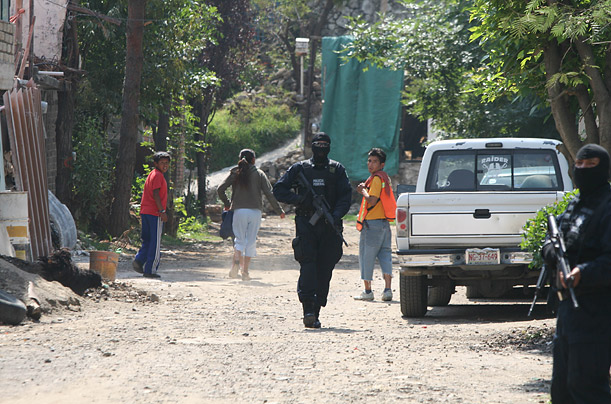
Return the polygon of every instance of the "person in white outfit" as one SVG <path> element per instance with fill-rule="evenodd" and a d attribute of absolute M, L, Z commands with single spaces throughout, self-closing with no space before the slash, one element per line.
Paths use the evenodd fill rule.
<path fill-rule="evenodd" d="M 284 219 L 285 213 L 272 193 L 272 187 L 265 173 L 255 166 L 255 152 L 250 149 L 244 149 L 240 151 L 238 165 L 230 170 L 229 174 L 218 188 L 217 192 L 224 205 L 225 210 L 233 210 L 234 251 L 232 267 L 229 273 L 229 277 L 238 278 L 240 269 L 242 280 L 251 280 L 248 269 L 252 257 L 256 256 L 256 238 L 260 227 L 262 214 L 262 193 L 266 196 L 275 211 Z M 231 202 L 227 196 L 226 190 L 232 186 Z"/>

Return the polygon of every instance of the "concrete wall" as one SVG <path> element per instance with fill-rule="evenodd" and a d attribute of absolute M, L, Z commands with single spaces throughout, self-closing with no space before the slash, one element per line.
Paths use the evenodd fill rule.
<path fill-rule="evenodd" d="M 0 90 L 7 90 L 13 87 L 15 69 L 14 60 L 14 50 L 13 46 L 14 38 L 14 25 L 5 21 L 0 21 Z"/>
<path fill-rule="evenodd" d="M 66 16 L 66 7 L 69 0 L 54 0 L 52 1 L 38 1 L 34 2 L 34 14 L 36 17 L 34 28 L 34 36 L 32 46 L 33 53 L 35 56 L 49 60 L 55 60 L 59 61 L 61 57 L 63 30 L 64 23 Z M 22 16 L 22 34 L 23 46 L 25 46 L 29 31 L 30 1 L 24 1 L 24 6 L 25 12 Z M 14 8 L 14 1 L 12 1 L 12 7 Z"/>

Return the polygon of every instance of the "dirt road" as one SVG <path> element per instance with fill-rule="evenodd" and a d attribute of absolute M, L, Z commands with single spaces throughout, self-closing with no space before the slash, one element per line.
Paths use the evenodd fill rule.
<path fill-rule="evenodd" d="M 131 270 L 129 256 L 120 261 L 116 285 L 82 300 L 81 311 L 44 316 L 40 322 L 0 328 L 0 403 L 384 403 L 547 403 L 552 361 L 548 341 L 555 322 L 550 318 L 526 319 L 529 300 L 468 301 L 462 288 L 446 308 L 432 308 L 424 319 L 402 319 L 398 300 L 398 271 L 393 286 L 396 299 L 389 303 L 378 300 L 384 283 L 377 267 L 374 283 L 375 302 L 358 302 L 352 298 L 361 288 L 357 262 L 358 234 L 351 224 L 345 232 L 350 245 L 334 273 L 328 306 L 321 311 L 321 330 L 308 330 L 303 327 L 295 289 L 298 272 L 289 244 L 293 233 L 292 220 L 270 217 L 263 222 L 257 252 L 251 268 L 252 281 L 227 279 L 231 249 L 229 242 L 206 243 L 181 251 L 166 251 L 162 259 L 161 280 L 145 279 Z"/>

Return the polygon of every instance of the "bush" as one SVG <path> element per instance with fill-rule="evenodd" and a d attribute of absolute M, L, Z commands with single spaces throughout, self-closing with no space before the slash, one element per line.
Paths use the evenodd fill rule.
<path fill-rule="evenodd" d="M 534 218 L 527 221 L 523 228 L 524 230 L 523 238 L 520 246 L 523 250 L 527 250 L 533 254 L 533 259 L 529 266 L 530 268 L 537 269 L 542 267 L 543 263 L 540 252 L 547 233 L 547 219 L 550 213 L 557 216 L 564 212 L 568 204 L 575 196 L 577 192 L 576 190 L 565 194 L 563 199 L 553 204 L 548 205 L 540 209 Z"/>
<path fill-rule="evenodd" d="M 109 192 L 111 188 L 112 160 L 110 153 L 110 148 L 105 133 L 95 118 L 84 118 L 78 120 L 75 126 L 73 139 L 76 156 L 71 181 L 73 196 L 72 204 L 76 221 L 85 229 L 98 218 L 107 216 L 107 209 L 110 203 Z"/>
<path fill-rule="evenodd" d="M 216 171 L 236 164 L 239 152 L 243 147 L 252 149 L 259 155 L 273 149 L 282 143 L 297 136 L 300 130 L 300 118 L 287 106 L 254 102 L 249 100 L 234 102 L 230 107 L 218 111 L 209 127 L 210 150 L 209 167 L 210 171 Z"/>

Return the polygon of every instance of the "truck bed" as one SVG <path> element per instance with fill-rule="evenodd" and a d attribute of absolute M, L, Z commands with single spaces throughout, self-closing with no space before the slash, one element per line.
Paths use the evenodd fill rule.
<path fill-rule="evenodd" d="M 409 238 L 397 237 L 397 250 L 465 247 L 517 247 L 521 240 L 522 228 L 528 219 L 532 218 L 541 207 L 562 198 L 562 192 L 501 192 L 434 192 L 402 194 L 398 200 L 398 207 L 408 206 L 408 226 Z"/>

